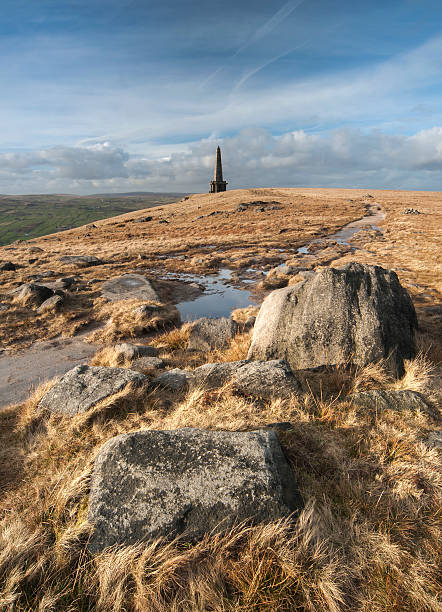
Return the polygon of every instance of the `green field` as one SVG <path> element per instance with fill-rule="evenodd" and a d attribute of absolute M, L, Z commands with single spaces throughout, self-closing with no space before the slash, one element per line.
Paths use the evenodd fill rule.
<path fill-rule="evenodd" d="M 20 239 L 26 240 L 66 229 L 77 227 L 98 220 L 133 211 L 161 205 L 177 201 L 186 194 L 176 193 L 142 193 L 140 194 L 108 194 L 89 196 L 59 195 L 55 194 L 8 196 L 0 196 L 0 247 Z"/>

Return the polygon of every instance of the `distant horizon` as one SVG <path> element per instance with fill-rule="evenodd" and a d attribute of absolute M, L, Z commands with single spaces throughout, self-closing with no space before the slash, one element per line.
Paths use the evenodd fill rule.
<path fill-rule="evenodd" d="M 55 3 L 51 0 L 3 0 L 1 25 L 2 93 L 0 100 L 0 192 L 12 195 L 36 193 L 84 195 L 145 191 L 157 193 L 204 192 L 212 176 L 216 145 L 222 147 L 225 178 L 231 188 L 248 188 L 255 185 L 289 186 L 436 191 L 442 191 L 442 6 L 439 0 L 397 0 L 356 3 L 349 0 L 256 0 L 182 3 L 177 0 L 106 0 L 77 0 L 73 3 Z"/>

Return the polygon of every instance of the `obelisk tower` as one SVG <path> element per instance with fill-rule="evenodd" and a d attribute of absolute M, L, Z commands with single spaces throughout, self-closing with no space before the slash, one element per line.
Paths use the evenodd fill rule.
<path fill-rule="evenodd" d="M 219 145 L 216 150 L 216 156 L 214 174 L 214 180 L 210 182 L 210 193 L 215 193 L 222 192 L 226 191 L 227 182 L 223 180 L 221 153 Z"/>

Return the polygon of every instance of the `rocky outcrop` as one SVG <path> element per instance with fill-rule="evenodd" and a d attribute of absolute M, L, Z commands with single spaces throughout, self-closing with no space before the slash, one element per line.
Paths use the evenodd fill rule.
<path fill-rule="evenodd" d="M 312 368 L 323 365 L 332 365 L 352 362 L 361 366 L 385 358 L 391 372 L 398 376 L 403 374 L 403 361 L 415 355 L 414 331 L 417 326 L 416 314 L 409 295 L 400 284 L 395 272 L 378 267 L 352 263 L 340 268 L 323 269 L 303 282 L 272 292 L 263 302 L 256 321 L 248 358 L 254 360 L 286 359 L 294 370 Z"/>
<path fill-rule="evenodd" d="M 88 255 L 66 255 L 59 258 L 60 263 L 70 264 L 74 265 L 78 267 L 87 267 L 104 264 L 103 261 L 98 258 L 94 256 Z"/>
<path fill-rule="evenodd" d="M 92 367 L 85 365 L 80 365 L 67 372 L 55 385 L 49 392 L 45 394 L 38 404 L 40 408 L 46 409 L 52 412 L 65 414 L 71 416 L 86 412 L 101 401 L 117 393 L 130 383 L 139 386 L 146 383 L 147 379 L 143 374 L 127 369 L 120 368 Z"/>
<path fill-rule="evenodd" d="M 251 520 L 255 522 L 272 521 L 285 517 L 303 505 L 291 470 L 282 452 L 276 433 L 270 430 L 246 432 L 209 431 L 187 428 L 173 431 L 140 431 L 112 438 L 102 448 L 95 462 L 91 485 L 88 520 L 95 527 L 88 547 L 96 553 L 110 546 L 131 544 L 161 536 L 169 538 L 182 534 L 184 539 L 194 541 L 208 533 L 228 529 L 236 522 Z"/>
<path fill-rule="evenodd" d="M 127 300 L 132 299 L 139 299 L 149 301 L 156 301 L 159 299 L 149 280 L 141 274 L 125 274 L 121 276 L 113 278 L 103 283 L 102 288 L 102 296 L 111 301 Z"/>
<path fill-rule="evenodd" d="M 208 351 L 214 348 L 223 348 L 227 346 L 239 329 L 238 324 L 230 318 L 201 318 L 192 323 L 188 342 L 188 350 Z"/>

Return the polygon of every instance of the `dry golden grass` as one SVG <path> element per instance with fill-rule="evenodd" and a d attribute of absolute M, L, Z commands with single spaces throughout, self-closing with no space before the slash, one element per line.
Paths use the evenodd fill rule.
<path fill-rule="evenodd" d="M 428 434 L 439 426 L 427 414 L 357 411 L 342 397 L 325 399 L 311 392 L 298 399 L 265 401 L 248 399 L 232 394 L 229 388 L 211 392 L 195 391 L 176 403 L 162 404 L 160 395 L 129 387 L 85 414 L 70 418 L 39 411 L 37 403 L 49 386 L 38 389 L 27 403 L 1 416 L 12 425 L 3 439 L 2 457 L 19 457 L 20 478 L 4 482 L 0 510 L 0 609 L 15 611 L 53 610 L 144 611 L 236 611 L 387 612 L 435 612 L 441 610 L 438 598 L 441 476 L 439 451 L 427 444 Z M 91 527 L 86 522 L 88 485 L 94 458 L 102 444 L 110 437 L 142 428 L 169 429 L 187 426 L 228 430 L 250 430 L 276 421 L 290 421 L 292 429 L 278 434 L 307 505 L 298 520 L 255 526 L 241 525 L 222 535 L 208 535 L 198 544 L 159 540 L 91 556 L 86 546 Z M 348 390 L 391 386 L 380 364 L 346 373 Z M 407 363 L 405 377 L 395 386 L 423 389 L 428 378 L 428 364 L 421 356 Z M 230 349 L 240 359 L 247 350 L 248 336 L 244 334 L 233 339 Z"/>

